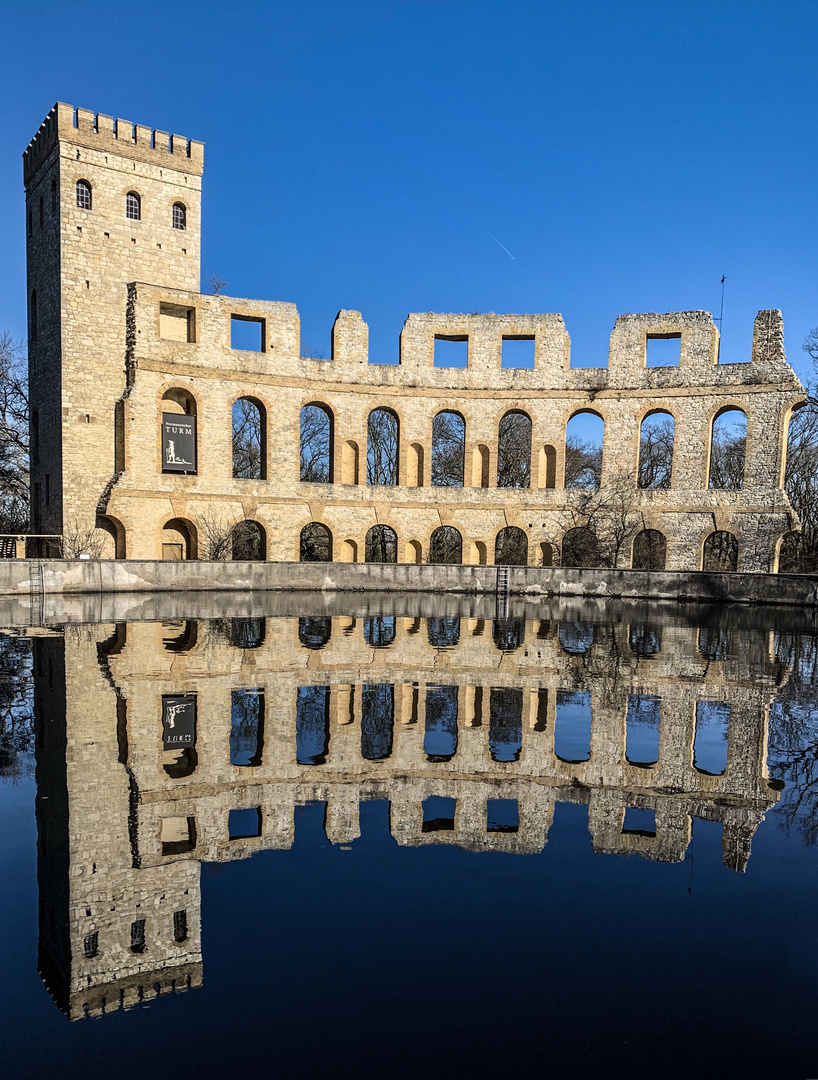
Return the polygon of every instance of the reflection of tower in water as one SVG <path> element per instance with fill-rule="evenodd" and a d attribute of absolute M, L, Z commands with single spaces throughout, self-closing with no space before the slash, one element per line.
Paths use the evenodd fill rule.
<path fill-rule="evenodd" d="M 41 972 L 56 1001 L 74 1019 L 201 982 L 199 866 L 202 861 L 225 861 L 292 844 L 295 805 L 315 799 L 326 802 L 326 832 L 331 843 L 349 843 L 359 835 L 359 803 L 370 798 L 389 798 L 392 835 L 402 845 L 450 842 L 476 851 L 537 852 L 545 845 L 556 801 L 586 803 L 594 850 L 675 862 L 684 858 L 694 815 L 724 824 L 724 863 L 737 871 L 745 869 L 754 830 L 778 795 L 766 774 L 767 711 L 777 678 L 764 633 L 743 632 L 734 640 L 688 626 L 510 619 L 368 617 L 364 619 L 315 615 L 298 620 L 253 618 L 177 624 L 135 623 L 82 628 L 35 643 Z M 167 749 L 167 703 L 195 701 L 194 745 Z"/>

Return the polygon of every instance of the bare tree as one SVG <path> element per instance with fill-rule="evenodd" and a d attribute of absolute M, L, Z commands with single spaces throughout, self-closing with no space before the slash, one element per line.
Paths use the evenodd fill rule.
<path fill-rule="evenodd" d="M 779 562 L 779 571 L 787 573 L 813 573 L 818 571 L 818 387 L 814 376 L 807 384 L 808 400 L 792 417 L 789 428 L 785 477 L 785 487 L 790 500 L 800 519 L 802 532 L 782 543 Z M 802 347 L 812 360 L 814 371 L 818 369 L 818 326 L 809 332 Z"/>
<path fill-rule="evenodd" d="M 216 275 L 209 275 L 206 279 L 210 292 L 215 295 L 220 294 L 227 285 L 227 281 Z"/>
<path fill-rule="evenodd" d="M 663 417 L 655 423 L 643 423 L 640 435 L 639 467 L 638 486 L 643 489 L 670 489 L 674 448 L 675 426 L 671 417 Z"/>
<path fill-rule="evenodd" d="M 368 418 L 367 443 L 367 483 L 373 485 L 396 485 L 398 480 L 399 423 L 396 416 L 390 409 L 378 408 L 371 411 Z"/>
<path fill-rule="evenodd" d="M 602 447 L 593 443 L 584 441 L 572 434 L 566 441 L 565 472 L 565 487 L 571 489 L 599 489 L 601 482 L 602 460 Z"/>
<path fill-rule="evenodd" d="M 248 398 L 241 398 L 234 404 L 232 414 L 232 443 L 233 477 L 244 479 L 262 479 L 263 434 L 261 413 L 257 405 Z"/>
<path fill-rule="evenodd" d="M 516 411 L 505 414 L 500 421 L 498 433 L 498 464 L 497 487 L 530 488 L 531 477 L 532 424 L 530 418 L 523 412 Z"/>
<path fill-rule="evenodd" d="M 200 516 L 198 530 L 198 552 L 199 558 L 209 561 L 227 561 L 231 559 L 234 530 L 238 522 L 219 514 L 212 507 Z"/>
<path fill-rule="evenodd" d="M 633 539 L 643 526 L 642 517 L 637 508 L 638 494 L 631 475 L 620 474 L 613 477 L 600 489 L 578 489 L 574 493 L 562 523 L 565 532 L 577 533 L 570 538 L 570 552 L 563 551 L 563 566 L 568 560 L 573 565 L 604 566 L 616 568 L 621 565 Z"/>
<path fill-rule="evenodd" d="M 431 474 L 433 486 L 454 487 L 462 487 L 464 482 L 465 446 L 465 422 L 459 414 L 449 411 L 442 411 L 435 415 L 432 425 L 432 447 Z"/>
<path fill-rule="evenodd" d="M 302 341 L 301 346 L 301 358 L 318 360 L 323 361 L 327 360 L 326 352 L 321 349 Z"/>
<path fill-rule="evenodd" d="M 300 420 L 300 479 L 304 482 L 327 483 L 331 481 L 331 422 L 328 414 L 322 407 L 314 405 L 306 405 L 301 409 Z"/>
<path fill-rule="evenodd" d="M 711 446 L 709 484 L 710 489 L 741 490 L 743 486 L 746 448 L 746 416 L 742 423 L 726 421 L 722 424 L 716 421 L 713 426 Z"/>
<path fill-rule="evenodd" d="M 64 525 L 60 546 L 61 557 L 67 559 L 77 559 L 84 555 L 97 559 L 101 557 L 104 547 L 106 537 L 104 532 L 92 526 L 84 528 L 78 524 L 73 522 Z"/>
<path fill-rule="evenodd" d="M 26 360 L 23 347 L 6 332 L 0 335 L 0 532 L 26 532 L 29 527 L 29 403 Z"/>

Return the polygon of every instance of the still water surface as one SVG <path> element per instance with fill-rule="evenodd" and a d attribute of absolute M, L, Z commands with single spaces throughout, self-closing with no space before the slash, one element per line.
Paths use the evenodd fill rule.
<path fill-rule="evenodd" d="M 817 1077 L 818 980 L 818 640 L 808 612 L 540 604 L 497 619 L 488 603 L 339 601 L 303 597 L 301 616 L 219 609 L 219 618 L 185 618 L 184 600 L 162 621 L 61 622 L 0 636 L 0 953 L 4 989 L 0 1039 L 4 1076 L 139 1077 L 152 1076 L 409 1077 L 512 1076 L 522 1071 L 556 1077 Z"/>

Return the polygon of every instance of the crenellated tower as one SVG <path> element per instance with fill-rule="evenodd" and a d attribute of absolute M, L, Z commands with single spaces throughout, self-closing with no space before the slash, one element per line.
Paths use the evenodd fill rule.
<path fill-rule="evenodd" d="M 107 492 L 121 467 L 123 400 L 128 388 L 127 353 L 128 282 L 143 281 L 174 289 L 199 291 L 203 143 L 57 102 L 23 155 L 26 208 L 29 364 L 31 404 L 32 532 L 82 534 L 96 526 L 101 493 Z M 124 538 L 111 533 L 108 556 L 124 557 Z"/>

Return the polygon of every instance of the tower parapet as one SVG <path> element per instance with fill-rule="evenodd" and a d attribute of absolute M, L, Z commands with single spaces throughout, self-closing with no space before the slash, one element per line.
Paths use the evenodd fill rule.
<path fill-rule="evenodd" d="M 23 154 L 24 182 L 27 186 L 57 143 L 62 140 L 81 147 L 111 152 L 137 161 L 155 164 L 198 176 L 202 176 L 204 164 L 204 143 L 178 135 L 169 133 L 64 103 L 58 101 L 50 111 Z"/>

